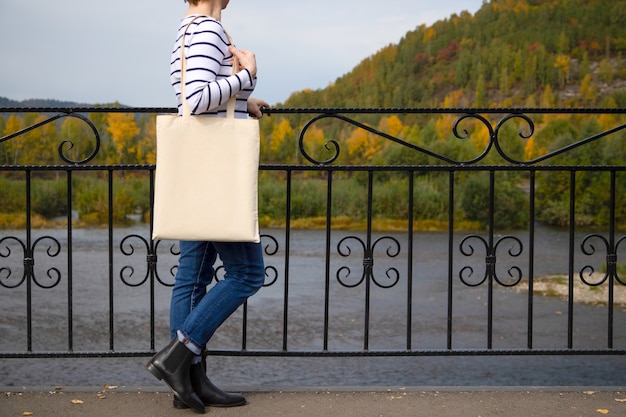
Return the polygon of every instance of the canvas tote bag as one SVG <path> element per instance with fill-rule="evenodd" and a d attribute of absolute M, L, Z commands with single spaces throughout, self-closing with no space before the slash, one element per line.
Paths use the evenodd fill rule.
<path fill-rule="evenodd" d="M 237 119 L 234 114 L 235 98 L 229 99 L 226 118 L 198 115 L 191 115 L 186 99 L 185 88 L 186 61 L 183 47 L 181 51 L 182 77 L 181 75 L 183 115 L 170 114 L 157 116 L 156 125 L 157 150 L 154 201 L 153 239 L 196 240 L 226 242 L 259 242 L 258 211 L 258 173 L 260 142 L 259 122 L 255 119 Z"/>

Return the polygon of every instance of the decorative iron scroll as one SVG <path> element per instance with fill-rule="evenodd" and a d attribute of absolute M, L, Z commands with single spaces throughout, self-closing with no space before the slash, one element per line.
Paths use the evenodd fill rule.
<path fill-rule="evenodd" d="M 61 245 L 59 241 L 53 237 L 49 236 L 43 236 L 35 240 L 30 248 L 27 245 L 23 240 L 13 236 L 8 236 L 0 239 L 0 258 L 8 258 L 12 256 L 12 251 L 9 242 L 15 242 L 21 247 L 23 255 L 23 262 L 24 266 L 22 276 L 18 278 L 17 282 L 12 284 L 8 282 L 13 274 L 12 268 L 5 266 L 0 266 L 0 286 L 10 289 L 19 288 L 29 277 L 38 287 L 45 289 L 55 288 L 61 282 L 61 273 L 58 268 L 52 267 L 45 271 L 50 282 L 46 283 L 37 276 L 34 269 L 36 248 L 41 242 L 50 241 L 49 245 L 45 251 L 46 255 L 50 257 L 55 257 L 59 255 L 61 251 Z"/>
<path fill-rule="evenodd" d="M 261 234 L 261 242 L 268 241 L 270 242 L 264 244 L 263 249 L 266 256 L 272 256 L 277 254 L 280 247 L 279 243 L 273 236 L 266 234 Z M 266 265 L 265 268 L 266 281 L 264 283 L 263 287 L 268 287 L 273 285 L 277 282 L 278 278 L 278 272 L 275 266 L 270 265 Z"/>
<path fill-rule="evenodd" d="M 529 140 L 535 132 L 535 125 L 532 119 L 524 113 L 557 113 L 557 111 L 549 111 L 545 109 L 522 109 L 518 112 L 508 114 L 501 119 L 494 128 L 489 120 L 478 113 L 494 113 L 500 111 L 492 109 L 478 109 L 470 112 L 466 109 L 395 109 L 383 112 L 373 109 L 368 113 L 387 113 L 392 111 L 399 114 L 432 113 L 461 114 L 453 124 L 452 133 L 458 140 L 469 140 L 470 134 L 466 129 L 462 129 L 463 123 L 469 119 L 477 120 L 484 125 L 487 130 L 489 137 L 485 147 L 475 157 L 465 160 L 457 160 L 413 144 L 394 136 L 388 134 L 344 115 L 354 113 L 367 113 L 364 108 L 358 111 L 354 109 L 316 109 L 325 112 L 308 121 L 301 130 L 298 141 L 300 152 L 308 161 L 316 165 L 329 165 L 336 161 L 340 155 L 341 149 L 339 141 L 332 139 L 327 141 L 324 146 L 331 155 L 326 159 L 319 159 L 312 156 L 305 145 L 305 136 L 310 127 L 321 120 L 329 118 L 340 120 L 405 147 L 453 165 L 469 165 L 478 163 L 488 156 L 493 147 L 504 160 L 517 165 L 532 165 L 549 159 L 622 130 L 626 129 L 625 123 L 586 138 L 580 139 L 573 143 L 526 161 L 517 159 L 507 153 L 502 146 L 501 130 L 510 121 L 518 119 L 528 126 L 517 131 L 520 139 Z M 290 109 L 273 109 L 272 113 L 291 113 Z M 562 112 L 579 113 L 572 110 Z M 506 111 L 501 109 L 501 113 Z"/>
<path fill-rule="evenodd" d="M 501 130 L 511 120 L 520 120 L 528 126 L 519 130 L 518 135 L 523 140 L 531 139 L 535 132 L 535 125 L 529 114 L 624 114 L 625 109 L 605 109 L 523 108 L 514 109 L 506 108 L 390 108 L 386 109 L 374 108 L 305 108 L 299 109 L 273 108 L 271 114 L 319 114 L 306 123 L 299 134 L 298 143 L 299 149 L 304 158 L 316 165 L 329 165 L 336 161 L 342 151 L 339 141 L 332 139 L 327 141 L 324 146 L 331 155 L 325 159 L 318 159 L 312 156 L 305 145 L 305 134 L 311 126 L 323 119 L 331 118 L 339 120 L 418 152 L 453 165 L 471 165 L 482 161 L 490 152 L 493 147 L 504 160 L 517 165 L 529 165 L 536 164 L 625 129 L 626 124 L 621 124 L 586 138 L 582 138 L 573 143 L 529 160 L 520 160 L 507 153 L 502 146 Z M 483 149 L 475 156 L 466 160 L 457 160 L 410 143 L 360 122 L 345 114 L 437 114 L 458 115 L 451 132 L 458 140 L 470 140 L 470 133 L 461 127 L 466 120 L 479 121 L 487 130 L 489 137 Z M 97 156 L 101 142 L 100 135 L 95 125 L 82 113 L 101 112 L 148 113 L 161 112 L 173 113 L 176 109 L 150 108 L 130 108 L 126 109 L 112 108 L 35 108 L 31 109 L 7 108 L 5 112 L 14 112 L 33 111 L 46 113 L 57 112 L 61 113 L 19 131 L 0 138 L 0 144 L 64 117 L 76 118 L 85 122 L 93 133 L 95 142 L 92 152 L 81 160 L 75 160 L 65 154 L 75 146 L 74 140 L 64 139 L 58 147 L 59 157 L 65 162 L 71 164 L 85 164 Z M 480 114 L 506 114 L 494 125 L 485 117 Z"/>
<path fill-rule="evenodd" d="M 388 283 L 381 281 L 374 272 L 374 255 L 376 247 L 378 244 L 386 241 L 390 243 L 385 252 L 390 258 L 394 258 L 400 254 L 401 248 L 399 241 L 392 237 L 388 236 L 380 237 L 369 248 L 363 240 L 355 236 L 347 236 L 340 240 L 337 246 L 338 253 L 343 257 L 348 257 L 352 255 L 352 250 L 347 242 L 354 241 L 359 244 L 363 250 L 363 269 L 360 276 L 355 283 L 349 283 L 345 280 L 350 277 L 351 271 L 349 267 L 345 266 L 340 267 L 337 271 L 337 279 L 340 284 L 345 287 L 350 288 L 358 287 L 369 277 L 379 288 L 390 288 L 394 286 L 399 282 L 400 274 L 396 268 L 388 268 L 385 273 L 389 281 Z"/>
<path fill-rule="evenodd" d="M 613 245 L 604 237 L 598 234 L 590 234 L 584 238 L 581 244 L 581 251 L 586 255 L 590 256 L 596 253 L 596 249 L 591 240 L 596 239 L 603 243 L 606 250 L 607 269 L 605 274 L 596 281 L 592 281 L 593 274 L 596 270 L 590 265 L 585 265 L 580 271 L 579 276 L 582 282 L 589 286 L 599 286 L 603 284 L 608 280 L 613 278 L 622 285 L 626 285 L 626 282 L 620 277 L 616 267 L 617 265 L 617 250 L 622 241 L 626 240 L 626 236 L 623 236 Z"/>
<path fill-rule="evenodd" d="M 463 255 L 468 256 L 472 256 L 475 251 L 473 246 L 469 242 L 474 239 L 483 244 L 486 253 L 485 262 L 486 266 L 485 271 L 481 279 L 474 283 L 470 282 L 469 278 L 473 275 L 474 271 L 471 266 L 466 266 L 461 269 L 459 273 L 460 280 L 466 285 L 472 287 L 477 287 L 483 284 L 491 278 L 504 287 L 512 287 L 518 285 L 522 279 L 521 267 L 513 266 L 508 269 L 508 273 L 512 280 L 508 282 L 499 277 L 496 270 L 496 254 L 499 246 L 505 242 L 511 241 L 511 246 L 507 253 L 512 257 L 519 257 L 523 251 L 523 244 L 519 238 L 512 236 L 502 236 L 491 246 L 483 237 L 474 234 L 464 237 L 460 244 L 460 250 Z"/>
<path fill-rule="evenodd" d="M 130 282 L 130 278 L 132 278 L 135 272 L 134 267 L 128 265 L 121 268 L 120 273 L 120 278 L 123 283 L 131 287 L 138 287 L 144 284 L 149 279 L 151 272 L 158 282 L 165 286 L 174 286 L 164 281 L 160 276 L 157 267 L 157 251 L 162 241 L 156 241 L 153 245 L 148 240 L 141 236 L 136 234 L 131 234 L 122 239 L 120 246 L 120 251 L 126 256 L 132 256 L 135 252 L 135 248 L 129 239 L 135 239 L 142 243 L 146 250 L 146 271 L 142 278 L 136 283 Z M 171 245 L 169 250 L 171 254 L 176 255 L 175 245 Z M 171 275 L 174 276 L 175 265 L 170 268 Z"/>
<path fill-rule="evenodd" d="M 65 154 L 65 151 L 70 151 L 75 146 L 75 142 L 70 139 L 63 140 L 58 147 L 59 157 L 65 162 L 69 164 L 79 165 L 88 163 L 96 157 L 100 149 L 101 140 L 100 135 L 96 127 L 91 120 L 82 114 L 70 111 L 67 113 L 59 114 L 20 130 L 16 132 L 0 138 L 0 143 L 7 141 L 62 118 L 69 117 L 78 119 L 86 123 L 89 128 L 93 132 L 95 143 L 93 150 L 84 158 L 79 160 L 75 160 Z"/>

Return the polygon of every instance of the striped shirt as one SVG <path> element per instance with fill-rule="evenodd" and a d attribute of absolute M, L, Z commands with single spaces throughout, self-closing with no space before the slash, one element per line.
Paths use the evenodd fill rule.
<path fill-rule="evenodd" d="M 222 117 L 226 117 L 226 109 L 229 98 L 236 94 L 235 118 L 248 118 L 247 105 L 247 100 L 251 95 L 256 83 L 247 69 L 243 69 L 236 74 L 232 74 L 232 62 L 233 56 L 228 49 L 230 43 L 223 27 L 220 22 L 209 17 L 200 17 L 193 22 L 185 35 L 186 81 L 185 87 L 188 105 L 192 114 L 212 114 Z M 183 32 L 195 15 L 184 17 L 181 23 L 172 53 L 170 79 L 175 91 L 178 105 L 178 113 L 182 115 L 181 74 L 181 44 Z"/>

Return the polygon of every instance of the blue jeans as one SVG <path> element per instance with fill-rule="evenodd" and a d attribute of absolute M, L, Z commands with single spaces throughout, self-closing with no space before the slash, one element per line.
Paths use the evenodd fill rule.
<path fill-rule="evenodd" d="M 241 305 L 264 285 L 265 273 L 261 243 L 230 243 L 198 241 L 181 241 L 179 264 L 172 293 L 170 315 L 170 332 L 173 339 L 176 335 L 177 330 L 181 330 L 193 343 L 200 347 L 204 347 L 219 326 Z M 214 264 L 219 254 L 225 270 L 225 276 L 207 292 L 207 287 L 212 281 L 214 273 Z"/>

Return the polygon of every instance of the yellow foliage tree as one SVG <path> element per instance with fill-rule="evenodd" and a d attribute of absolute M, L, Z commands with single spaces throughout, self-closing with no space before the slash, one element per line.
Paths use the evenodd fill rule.
<path fill-rule="evenodd" d="M 346 141 L 347 148 L 351 163 L 370 162 L 383 150 L 384 139 L 376 135 L 372 134 L 365 130 L 358 128 L 352 132 L 350 137 Z"/>
<path fill-rule="evenodd" d="M 114 113 L 109 113 L 107 117 L 107 130 L 111 135 L 111 139 L 117 151 L 117 162 L 121 163 L 124 161 L 124 157 L 130 155 L 137 153 L 136 144 L 136 136 L 141 132 L 137 125 L 134 114 Z"/>
<path fill-rule="evenodd" d="M 141 123 L 141 133 L 139 138 L 137 141 L 135 156 L 137 162 L 147 164 L 156 164 L 156 148 L 155 144 L 156 134 L 156 117 L 153 115 L 141 118 L 143 119 L 143 123 Z"/>
<path fill-rule="evenodd" d="M 324 146 L 328 140 L 325 135 L 323 130 L 315 125 L 311 125 L 307 130 L 304 139 L 307 152 L 311 151 L 314 152 L 321 150 Z M 299 152 L 298 144 L 294 145 Z M 294 162 L 298 162 L 297 160 Z"/>
<path fill-rule="evenodd" d="M 544 89 L 541 99 L 541 107 L 547 108 L 554 107 L 556 104 L 556 99 L 551 86 L 547 84 Z"/>
<path fill-rule="evenodd" d="M 24 161 L 33 164 L 52 164 L 58 162 L 57 146 L 60 144 L 54 142 L 61 139 L 57 137 L 56 124 L 53 122 L 44 125 L 26 134 L 25 137 L 26 148 L 24 154 Z M 46 121 L 48 117 L 43 115 L 33 114 L 33 118 L 29 125 L 32 125 Z"/>
<path fill-rule="evenodd" d="M 273 154 L 277 153 L 282 146 L 284 142 L 287 137 L 293 137 L 294 131 L 290 124 L 287 120 L 283 118 L 279 124 L 275 125 L 270 137 L 269 146 L 270 150 Z"/>
<path fill-rule="evenodd" d="M 534 138 L 530 137 L 526 142 L 524 152 L 524 156 L 526 160 L 530 160 L 534 158 L 536 155 L 536 151 L 535 147 L 536 147 Z"/>
<path fill-rule="evenodd" d="M 593 104 L 596 96 L 596 89 L 592 81 L 591 74 L 586 74 L 581 82 L 580 89 L 580 96 L 584 104 L 588 105 Z"/>
<path fill-rule="evenodd" d="M 435 38 L 437 34 L 436 30 L 432 27 L 428 27 L 430 28 L 427 28 L 423 37 L 423 42 L 426 46 L 426 51 L 429 56 L 431 55 L 432 44 L 431 41 Z"/>
<path fill-rule="evenodd" d="M 23 147 L 23 141 L 18 137 L 0 144 L 0 149 L 2 152 L 2 159 L 5 164 L 17 164 L 19 160 Z M 11 114 L 6 122 L 2 136 L 6 136 L 18 132 L 23 128 L 22 119 L 13 114 Z"/>
<path fill-rule="evenodd" d="M 494 11 L 506 11 L 513 10 L 515 13 L 528 12 L 530 8 L 526 0 L 503 0 L 505 1 L 493 2 L 492 1 L 491 6 Z"/>
<path fill-rule="evenodd" d="M 294 131 L 291 125 L 287 119 L 283 118 L 278 124 L 275 124 L 268 140 L 268 152 L 265 152 L 271 160 L 287 162 L 292 159 L 295 152 L 295 146 Z"/>
<path fill-rule="evenodd" d="M 451 114 L 442 114 L 437 120 L 435 124 L 436 130 L 437 135 L 439 139 L 444 140 L 452 135 L 453 126 L 458 116 Z M 455 90 L 445 97 L 443 107 L 446 108 L 458 107 L 460 102 L 463 97 L 463 90 Z"/>
<path fill-rule="evenodd" d="M 605 131 L 615 128 L 618 124 L 618 116 L 615 114 L 602 114 L 598 116 L 598 123 L 601 129 Z M 608 99 L 603 103 L 603 107 L 608 108 L 618 108 L 618 105 L 612 97 Z"/>
<path fill-rule="evenodd" d="M 489 130 L 487 126 L 483 123 L 475 121 L 469 121 L 470 128 L 465 130 L 468 130 L 471 134 L 472 141 L 475 145 L 476 150 L 480 152 L 486 148 L 488 144 L 491 139 Z M 464 128 L 466 127 L 464 124 Z"/>
<path fill-rule="evenodd" d="M 405 126 L 402 122 L 395 114 L 391 116 L 382 118 L 379 124 L 379 130 L 392 136 L 397 137 L 405 130 Z"/>
<path fill-rule="evenodd" d="M 565 54 L 560 54 L 555 58 L 554 67 L 558 69 L 559 77 L 559 81 L 561 85 L 567 84 L 569 80 L 569 74 L 570 56 Z"/>

